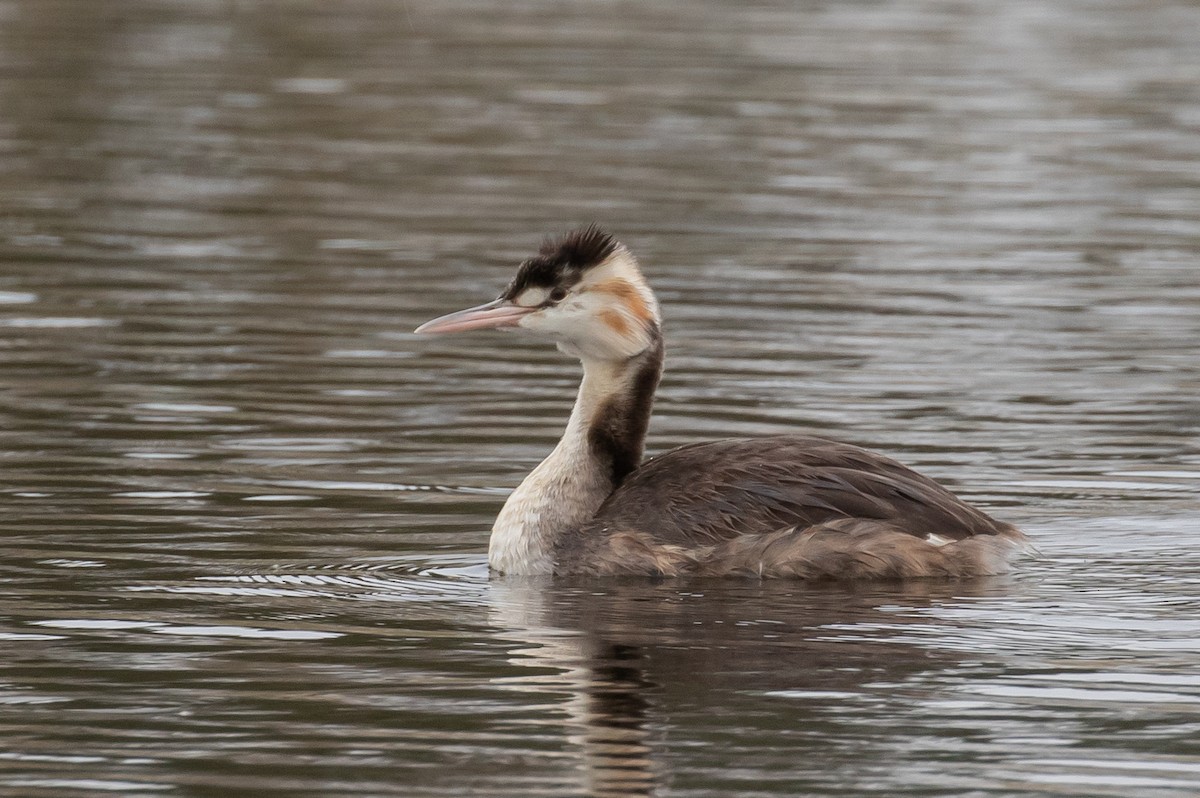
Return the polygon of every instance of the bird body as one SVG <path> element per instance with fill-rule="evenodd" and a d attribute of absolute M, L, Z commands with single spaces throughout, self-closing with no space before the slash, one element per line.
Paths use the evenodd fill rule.
<path fill-rule="evenodd" d="M 417 328 L 419 333 L 445 333 L 488 328 L 516 328 L 545 336 L 582 362 L 584 374 L 577 399 L 561 441 L 509 497 L 493 525 L 488 562 L 497 573 L 530 574 L 787 577 L 805 579 L 960 577 L 1002 572 L 1026 538 L 1016 529 L 969 505 L 932 480 L 884 456 L 850 445 L 802 435 L 723 440 L 684 446 L 641 463 L 654 393 L 662 373 L 663 343 L 658 304 L 628 249 L 594 226 L 545 243 L 538 255 L 524 262 L 511 283 L 494 302 L 443 316 Z"/>

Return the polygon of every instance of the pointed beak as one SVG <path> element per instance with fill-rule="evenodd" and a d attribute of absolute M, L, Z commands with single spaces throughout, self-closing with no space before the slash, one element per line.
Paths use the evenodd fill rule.
<path fill-rule="evenodd" d="M 444 315 L 426 322 L 414 330 L 416 334 L 442 334 L 484 329 L 508 328 L 517 326 L 520 319 L 537 309 L 518 306 L 505 299 L 498 299 L 492 302 Z"/>

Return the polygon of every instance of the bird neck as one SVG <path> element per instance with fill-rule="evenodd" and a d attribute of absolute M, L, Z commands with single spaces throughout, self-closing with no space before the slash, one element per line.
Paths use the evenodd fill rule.
<path fill-rule="evenodd" d="M 508 499 L 494 524 L 489 544 L 489 565 L 496 571 L 511 574 L 552 574 L 556 542 L 590 518 L 604 501 L 641 462 L 653 399 L 662 372 L 663 352 L 661 337 L 655 334 L 653 344 L 639 355 L 621 362 L 583 360 L 584 374 L 577 399 L 563 436 L 551 454 L 530 473 Z"/>

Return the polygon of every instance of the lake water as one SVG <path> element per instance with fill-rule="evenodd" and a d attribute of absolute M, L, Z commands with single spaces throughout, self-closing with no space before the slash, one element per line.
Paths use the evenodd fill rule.
<path fill-rule="evenodd" d="M 1197 796 L 1200 786 L 1200 9 L 1190 1 L 675 3 L 354 0 L 350 2 L 0 0 L 0 795 L 25 798 L 118 795 L 209 796 Z M 965 583 L 812 587 L 794 583 L 489 580 L 484 556 L 490 523 L 509 490 L 554 445 L 572 402 L 578 366 L 538 344 L 496 334 L 426 341 L 409 332 L 423 319 L 491 298 L 543 235 L 597 219 L 636 250 L 663 303 L 669 355 L 648 449 L 715 437 L 799 431 L 867 444 L 909 463 L 1031 534 L 1041 552 L 1008 576 Z"/>

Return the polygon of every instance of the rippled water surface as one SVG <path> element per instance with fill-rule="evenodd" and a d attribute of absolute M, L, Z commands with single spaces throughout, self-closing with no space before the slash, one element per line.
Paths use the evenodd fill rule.
<path fill-rule="evenodd" d="M 0 640 L 0 794 L 7 796 L 176 795 L 199 796 L 1197 796 L 1200 783 L 1200 6 L 1188 1 L 672 3 L 368 0 L 340 3 L 0 0 Z M 570 408 L 578 367 L 537 344 L 506 336 L 419 340 L 408 331 L 428 317 L 491 298 L 542 234 L 599 219 L 639 253 L 667 316 L 668 365 L 651 430 L 651 452 L 702 438 L 803 431 L 865 443 L 910 463 L 1030 533 L 1042 552 L 1012 575 L 970 583 L 839 587 L 773 583 L 536 582 L 488 579 L 484 553 L 491 520 L 507 493 L 552 446 Z"/>

